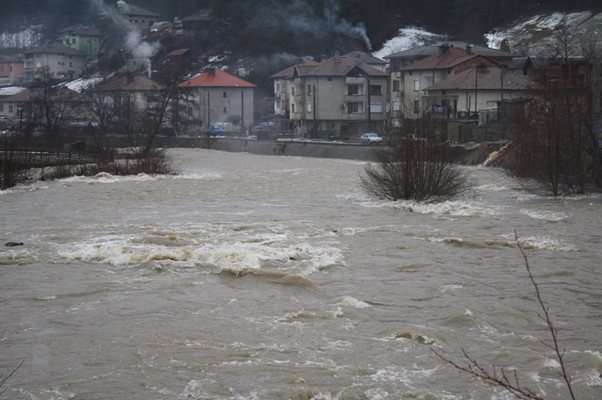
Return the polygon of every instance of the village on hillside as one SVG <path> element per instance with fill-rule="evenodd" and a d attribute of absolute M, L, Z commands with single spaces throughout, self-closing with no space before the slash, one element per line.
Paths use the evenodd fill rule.
<path fill-rule="evenodd" d="M 602 66 L 597 55 L 563 50 L 559 36 L 559 46 L 545 56 L 533 57 L 512 53 L 505 42 L 499 50 L 459 40 L 436 40 L 379 58 L 360 50 L 342 54 L 333 48 L 331 55 L 316 59 L 305 57 L 279 71 L 270 71 L 273 87 L 262 91 L 259 84 L 247 81 L 249 72 L 246 68 L 228 68 L 227 55 L 211 56 L 201 51 L 217 40 L 215 21 L 209 8 L 169 22 L 153 11 L 121 1 L 101 8 L 98 26 L 78 24 L 56 31 L 55 40 L 27 48 L 12 47 L 0 49 L 0 129 L 3 135 L 58 136 L 61 131 L 80 136 L 100 129 L 105 134 L 131 136 L 145 129 L 164 137 L 231 136 L 274 140 L 282 137 L 307 140 L 333 140 L 357 144 L 368 131 L 388 140 L 400 135 L 414 121 L 425 118 L 434 121 L 439 136 L 453 143 L 510 140 L 515 126 L 527 118 L 534 119 L 528 106 L 568 95 L 575 108 L 585 115 L 590 137 L 602 143 L 601 102 Z"/>

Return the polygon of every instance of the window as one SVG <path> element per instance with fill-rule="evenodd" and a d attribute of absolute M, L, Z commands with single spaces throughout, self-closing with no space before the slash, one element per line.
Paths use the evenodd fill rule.
<path fill-rule="evenodd" d="M 399 100 L 394 100 L 392 105 L 393 111 L 400 111 L 400 104 L 401 104 Z"/>
<path fill-rule="evenodd" d="M 433 77 L 424 77 L 424 81 L 423 79 L 424 84 L 423 88 L 427 88 L 433 85 Z"/>
<path fill-rule="evenodd" d="M 420 83 L 419 79 L 415 79 L 414 82 L 414 91 L 419 91 L 420 89 Z"/>
<path fill-rule="evenodd" d="M 11 113 L 15 112 L 14 111 L 13 104 L 9 104 L 8 108 L 8 112 Z"/>
<path fill-rule="evenodd" d="M 374 103 L 371 103 L 370 106 L 370 112 L 373 113 L 382 113 L 382 103 L 378 102 Z"/>
<path fill-rule="evenodd" d="M 312 94 L 312 90 L 311 85 L 307 85 L 307 94 L 310 95 Z"/>
<path fill-rule="evenodd" d="M 311 102 L 307 102 L 306 107 L 307 112 L 310 113 L 312 112 L 312 104 Z"/>
<path fill-rule="evenodd" d="M 277 94 L 280 90 L 280 85 L 281 84 L 277 83 L 275 85 L 275 91 Z"/>
<path fill-rule="evenodd" d="M 223 93 L 223 98 L 226 98 L 227 97 L 227 93 L 225 90 Z"/>
<path fill-rule="evenodd" d="M 364 111 L 364 106 L 363 102 L 348 102 L 347 105 L 348 114 L 357 113 L 363 113 Z"/>
<path fill-rule="evenodd" d="M 295 103 L 292 103 L 291 106 L 291 112 L 294 113 L 295 113 Z"/>
<path fill-rule="evenodd" d="M 420 102 L 419 100 L 415 100 L 414 103 L 414 113 L 419 113 L 420 111 Z"/>
<path fill-rule="evenodd" d="M 391 89 L 395 92 L 399 92 L 400 90 L 400 81 L 398 80 L 393 80 L 393 89 Z"/>
<path fill-rule="evenodd" d="M 69 65 L 69 67 L 73 67 L 73 64 L 70 60 Z"/>
<path fill-rule="evenodd" d="M 76 43 L 76 39 L 74 38 L 72 38 L 71 43 L 74 44 Z"/>
<path fill-rule="evenodd" d="M 350 84 L 348 85 L 347 86 L 347 95 L 362 95 L 363 93 L 363 85 L 355 84 Z"/>
<path fill-rule="evenodd" d="M 224 107 L 223 109 L 223 113 L 227 113 L 227 107 Z"/>
<path fill-rule="evenodd" d="M 370 85 L 370 95 L 374 95 L 378 96 L 381 95 L 381 85 Z"/>
<path fill-rule="evenodd" d="M 295 88 L 293 85 L 291 88 L 291 95 L 294 96 L 295 96 Z"/>

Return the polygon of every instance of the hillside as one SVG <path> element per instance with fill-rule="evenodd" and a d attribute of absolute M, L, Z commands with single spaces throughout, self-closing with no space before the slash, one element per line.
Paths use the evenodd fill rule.
<path fill-rule="evenodd" d="M 428 30 L 484 43 L 483 35 L 495 27 L 502 26 L 521 17 L 549 11 L 568 11 L 599 10 L 602 6 L 598 0 L 548 0 L 544 2 L 531 0 L 424 0 L 420 2 L 401 0 L 374 0 L 370 1 L 350 0 L 299 0 L 295 1 L 265 0 L 131 0 L 131 2 L 160 13 L 170 20 L 176 16 L 182 17 L 193 13 L 202 7 L 211 7 L 215 16 L 221 21 L 220 32 L 224 44 L 236 53 L 247 56 L 260 56 L 283 52 L 316 55 L 330 52 L 336 47 L 343 51 L 355 49 L 381 48 L 384 42 L 396 35 L 399 28 L 405 26 L 421 26 Z M 0 15 L 0 25 L 3 31 L 12 32 L 21 31 L 23 26 L 45 24 L 45 34 L 76 22 L 94 21 L 95 17 L 91 6 L 92 0 L 3 0 L 3 9 Z M 115 1 L 104 0 L 110 4 Z"/>

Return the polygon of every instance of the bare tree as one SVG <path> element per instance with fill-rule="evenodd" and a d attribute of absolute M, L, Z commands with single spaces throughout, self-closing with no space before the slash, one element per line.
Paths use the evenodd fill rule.
<path fill-rule="evenodd" d="M 464 191 L 469 188 L 465 174 L 456 166 L 451 164 L 448 159 L 448 144 L 437 130 L 435 122 L 426 115 L 414 120 L 405 120 L 398 136 L 394 137 L 390 146 L 381 150 L 376 153 L 377 165 L 370 165 L 365 168 L 364 173 L 360 178 L 363 189 L 369 194 L 378 198 L 391 200 L 408 199 L 431 202 L 443 201 Z"/>

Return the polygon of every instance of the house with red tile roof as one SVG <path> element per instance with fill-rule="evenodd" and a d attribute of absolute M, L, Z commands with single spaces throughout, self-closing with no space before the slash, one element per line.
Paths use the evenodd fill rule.
<path fill-rule="evenodd" d="M 256 85 L 221 69 L 211 68 L 183 82 L 179 86 L 182 95 L 178 106 L 182 116 L 187 117 L 181 119 L 189 134 L 201 131 L 205 132 L 209 130 L 212 124 L 219 123 L 228 123 L 228 126 L 235 126 L 238 132 L 244 132 L 254 124 L 254 92 Z"/>
<path fill-rule="evenodd" d="M 275 100 L 275 112 L 282 125 L 286 125 L 297 136 L 317 138 L 339 137 L 339 138 L 360 136 L 362 132 L 374 131 L 384 133 L 387 128 L 387 99 L 389 74 L 366 63 L 356 54 L 341 56 L 337 54 L 333 57 L 319 62 L 309 61 L 294 65 L 271 76 L 274 80 Z"/>

